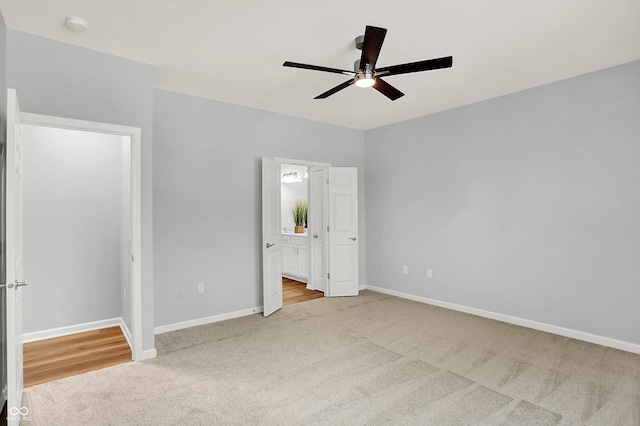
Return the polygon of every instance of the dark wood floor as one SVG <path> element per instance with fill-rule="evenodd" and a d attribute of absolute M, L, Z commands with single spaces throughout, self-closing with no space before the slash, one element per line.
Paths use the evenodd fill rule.
<path fill-rule="evenodd" d="M 131 361 L 132 357 L 130 348 L 119 326 L 118 326 L 23 344 L 24 370 L 24 387 L 27 387 Z"/>
<path fill-rule="evenodd" d="M 283 306 L 289 305 L 319 298 L 324 297 L 324 293 L 317 291 L 306 289 L 306 283 L 304 283 L 283 277 L 282 279 L 283 293 Z"/>

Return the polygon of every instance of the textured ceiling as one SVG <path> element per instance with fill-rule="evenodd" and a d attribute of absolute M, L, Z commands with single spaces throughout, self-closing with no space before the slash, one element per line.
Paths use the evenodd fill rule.
<path fill-rule="evenodd" d="M 487 99 L 640 59 L 640 0 L 529 0 L 493 1 L 475 0 L 368 1 L 180 0 L 0 0 L 0 8 L 8 28 L 150 64 L 155 67 L 155 87 L 168 90 L 362 130 L 369 129 Z M 448 69 L 388 77 L 387 81 L 407 95 L 393 103 L 374 90 L 350 87 L 325 100 L 313 100 L 315 96 L 347 80 L 346 76 L 282 67 L 285 60 L 350 70 L 361 53 L 355 49 L 354 38 L 364 32 L 365 24 L 387 28 L 388 32 L 378 62 L 378 67 L 450 55 L 454 56 L 454 66 Z M 90 28 L 86 33 L 73 33 L 63 25 L 67 15 L 81 16 L 89 22 Z"/>

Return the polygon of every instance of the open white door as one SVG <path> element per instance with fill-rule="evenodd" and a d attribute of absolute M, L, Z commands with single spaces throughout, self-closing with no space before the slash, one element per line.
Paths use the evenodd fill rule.
<path fill-rule="evenodd" d="M 28 409 L 22 407 L 23 379 L 22 315 L 22 287 L 27 284 L 22 275 L 22 142 L 17 95 L 15 89 L 9 89 L 7 96 L 7 132 L 6 155 L 6 311 L 7 373 L 7 425 L 18 425 L 22 416 L 28 414 Z"/>
<path fill-rule="evenodd" d="M 328 216 L 329 232 L 329 280 L 328 284 L 329 296 L 357 296 L 359 291 L 358 272 L 358 202 L 357 179 L 357 168 L 349 167 L 329 167 L 329 212 Z"/>
<path fill-rule="evenodd" d="M 309 174 L 308 199 L 309 205 L 308 226 L 310 238 L 310 268 L 309 281 L 307 287 L 308 289 L 326 292 L 327 260 L 327 214 L 328 187 L 326 181 L 328 172 L 326 167 L 309 167 Z"/>
<path fill-rule="evenodd" d="M 262 157 L 262 242 L 263 264 L 263 313 L 265 317 L 280 309 L 283 305 L 282 292 L 282 239 L 280 226 L 281 190 L 280 163 L 272 159 Z"/>

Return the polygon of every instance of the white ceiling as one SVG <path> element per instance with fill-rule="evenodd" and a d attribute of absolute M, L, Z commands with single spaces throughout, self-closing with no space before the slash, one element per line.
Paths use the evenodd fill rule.
<path fill-rule="evenodd" d="M 419 0 L 323 0 L 0 0 L 0 8 L 8 28 L 150 64 L 155 67 L 155 87 L 356 129 L 365 130 L 464 105 L 640 59 L 640 1 L 636 0 Z M 372 89 L 362 89 L 352 86 L 324 100 L 313 100 L 315 96 L 347 80 L 347 76 L 282 67 L 285 60 L 350 70 L 361 53 L 354 48 L 354 38 L 364 32 L 365 25 L 385 27 L 388 31 L 378 62 L 379 67 L 450 55 L 454 57 L 454 68 L 389 77 L 385 79 L 407 95 L 393 102 Z M 67 15 L 79 16 L 89 21 L 90 29 L 84 33 L 73 33 L 63 25 Z"/>

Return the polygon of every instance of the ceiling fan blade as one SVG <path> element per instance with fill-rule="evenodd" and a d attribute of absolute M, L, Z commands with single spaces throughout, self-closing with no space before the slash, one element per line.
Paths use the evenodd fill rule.
<path fill-rule="evenodd" d="M 361 70 L 365 70 L 365 64 L 369 64 L 370 71 L 371 70 L 375 69 L 375 65 L 377 61 L 387 30 L 383 28 L 370 26 L 366 26 L 364 38 L 360 63 Z"/>
<path fill-rule="evenodd" d="M 343 70 L 332 68 L 313 65 L 298 63 L 287 61 L 283 63 L 283 66 L 288 67 L 298 68 L 312 70 L 342 74 L 351 76 L 355 76 L 355 72 L 351 71 Z"/>
<path fill-rule="evenodd" d="M 315 97 L 314 99 L 324 99 L 336 93 L 337 92 L 346 88 L 353 84 L 354 84 L 355 80 L 351 79 L 347 81 L 323 93 Z"/>
<path fill-rule="evenodd" d="M 376 77 L 374 85 L 372 87 L 393 101 L 405 95 L 394 87 L 388 83 L 378 77 Z"/>
<path fill-rule="evenodd" d="M 451 67 L 453 59 L 451 56 L 415 62 L 385 67 L 376 70 L 376 75 L 388 76 L 409 73 L 425 71 Z"/>

